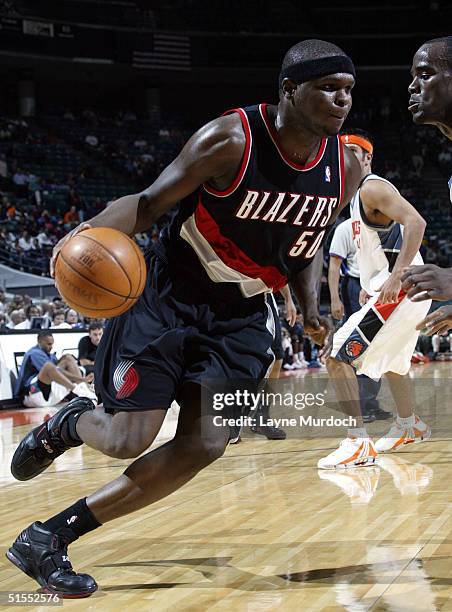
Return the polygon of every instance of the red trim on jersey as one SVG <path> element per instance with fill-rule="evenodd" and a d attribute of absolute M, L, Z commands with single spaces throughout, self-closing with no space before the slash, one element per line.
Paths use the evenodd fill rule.
<path fill-rule="evenodd" d="M 340 136 L 340 135 L 337 136 L 338 140 L 339 160 L 340 184 L 340 192 L 339 205 L 341 204 L 344 196 L 345 188 L 345 170 L 344 149 L 344 145 Z"/>
<path fill-rule="evenodd" d="M 281 274 L 277 268 L 273 266 L 261 266 L 255 262 L 231 240 L 221 234 L 219 226 L 203 205 L 200 198 L 198 204 L 195 210 L 195 220 L 197 228 L 213 249 L 218 257 L 229 267 L 251 278 L 260 279 L 266 284 L 268 288 L 277 291 L 287 284 L 287 278 Z"/>
<path fill-rule="evenodd" d="M 304 165 L 296 163 L 289 158 L 280 145 L 280 138 L 275 128 L 269 118 L 267 110 L 269 104 L 263 103 L 259 105 L 260 112 L 270 136 L 278 151 L 283 160 L 292 168 L 301 171 L 306 171 L 311 169 L 319 163 L 322 158 L 327 146 L 327 138 L 322 139 L 317 153 L 314 160 Z"/>
<path fill-rule="evenodd" d="M 245 149 L 240 168 L 232 184 L 226 190 L 218 190 L 205 182 L 203 186 L 206 191 L 212 195 L 223 197 L 230 195 L 236 190 L 242 180 L 248 165 L 251 153 L 252 137 L 247 115 L 243 109 L 239 108 L 235 108 L 225 112 L 222 116 L 237 112 L 240 117 L 246 140 Z"/>
<path fill-rule="evenodd" d="M 406 293 L 402 290 L 399 294 L 396 302 L 386 304 L 382 304 L 378 301 L 374 304 L 373 308 L 375 308 L 383 319 L 386 321 L 395 309 L 401 302 L 406 296 Z"/>

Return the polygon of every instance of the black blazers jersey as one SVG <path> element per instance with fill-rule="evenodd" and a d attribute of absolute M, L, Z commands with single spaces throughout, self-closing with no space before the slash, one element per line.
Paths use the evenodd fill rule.
<path fill-rule="evenodd" d="M 234 109 L 226 113 L 239 113 L 246 138 L 246 147 L 238 174 L 230 187 L 221 191 L 206 183 L 180 203 L 179 210 L 163 239 L 168 255 L 186 265 L 188 273 L 197 272 L 192 268 L 202 265 L 210 280 L 216 283 L 235 283 L 243 296 L 250 297 L 263 292 L 279 290 L 297 273 L 309 264 L 325 238 L 330 220 L 341 202 L 344 189 L 344 161 L 342 144 L 338 136 L 323 139 L 314 160 L 305 165 L 296 164 L 286 156 L 279 143 L 279 137 L 269 117 L 266 103 L 254 106 Z"/>

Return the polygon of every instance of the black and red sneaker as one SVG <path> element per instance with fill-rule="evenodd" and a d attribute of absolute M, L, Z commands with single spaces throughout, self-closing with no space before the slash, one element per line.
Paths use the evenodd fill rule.
<path fill-rule="evenodd" d="M 43 471 L 59 456 L 72 447 L 80 446 L 84 442 L 72 439 L 68 434 L 66 426 L 66 434 L 62 433 L 62 428 L 69 415 L 76 415 L 95 408 L 94 402 L 87 398 L 76 397 L 72 400 L 47 421 L 35 428 L 26 435 L 19 444 L 13 456 L 11 463 L 11 473 L 18 480 L 22 481 L 32 479 Z"/>
<path fill-rule="evenodd" d="M 64 598 L 78 598 L 89 597 L 99 588 L 96 582 L 89 574 L 77 574 L 73 569 L 68 557 L 68 542 L 63 535 L 53 533 L 45 529 L 40 522 L 35 522 L 20 533 L 16 540 L 6 553 L 7 558 L 22 571 L 37 581 L 42 588 L 43 592 L 57 594 Z"/>

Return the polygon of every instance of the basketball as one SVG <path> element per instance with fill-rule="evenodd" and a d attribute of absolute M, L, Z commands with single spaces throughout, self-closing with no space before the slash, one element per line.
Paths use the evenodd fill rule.
<path fill-rule="evenodd" d="M 134 305 L 143 291 L 146 277 L 146 265 L 142 253 L 137 245 L 125 234 L 115 229 L 101 227 L 88 229 L 69 239 L 63 246 L 56 261 L 55 280 L 61 295 L 70 306 L 87 317 L 108 318 L 122 314 Z"/>

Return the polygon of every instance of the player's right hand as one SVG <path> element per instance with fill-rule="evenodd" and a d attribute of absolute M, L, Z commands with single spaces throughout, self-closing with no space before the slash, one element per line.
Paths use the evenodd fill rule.
<path fill-rule="evenodd" d="M 56 261 L 61 250 L 66 241 L 82 231 L 89 229 L 92 227 L 89 223 L 82 223 L 62 238 L 59 241 L 54 247 L 52 251 L 52 256 L 50 262 L 50 274 L 52 278 L 55 278 L 55 269 Z"/>
<path fill-rule="evenodd" d="M 332 335 L 333 329 L 329 318 L 320 316 L 315 317 L 306 317 L 304 321 L 304 329 L 306 333 L 312 340 L 315 344 L 322 348 L 328 345 L 330 338 Z"/>
<path fill-rule="evenodd" d="M 430 314 L 419 323 L 416 327 L 417 330 L 420 330 L 427 335 L 431 336 L 435 334 L 446 335 L 451 328 L 452 330 L 452 305 L 446 305 L 439 308 Z"/>
<path fill-rule="evenodd" d="M 359 303 L 361 307 L 365 305 L 367 303 L 371 296 L 363 289 L 361 289 L 359 296 Z"/>
<path fill-rule="evenodd" d="M 331 311 L 332 317 L 336 320 L 340 320 L 343 318 L 344 314 L 344 308 L 343 304 L 340 299 L 333 299 L 331 302 Z"/>

